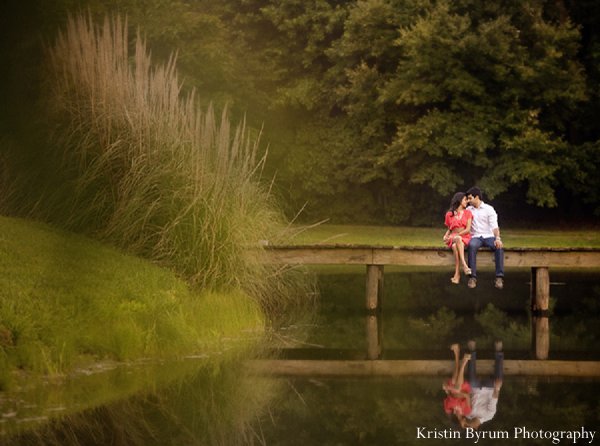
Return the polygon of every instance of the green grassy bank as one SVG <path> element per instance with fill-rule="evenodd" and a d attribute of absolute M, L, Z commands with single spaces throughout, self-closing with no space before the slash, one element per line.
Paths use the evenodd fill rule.
<path fill-rule="evenodd" d="M 95 361 L 107 359 L 125 361 L 143 358 L 168 358 L 220 350 L 224 339 L 235 338 L 248 331 L 263 332 L 264 320 L 258 305 L 241 293 L 219 294 L 206 292 L 199 295 L 173 273 L 144 260 L 123 254 L 115 249 L 81 236 L 58 230 L 44 224 L 23 220 L 0 217 L 0 389 L 8 387 L 16 372 L 56 375 L 64 374 Z"/>
<path fill-rule="evenodd" d="M 444 227 L 434 228 L 382 226 L 338 225 L 322 224 L 301 232 L 294 238 L 293 243 L 298 244 L 327 243 L 340 243 L 401 246 L 443 246 L 442 237 L 445 231 Z M 537 230 L 504 228 L 500 231 L 505 247 L 600 247 L 600 230 Z"/>

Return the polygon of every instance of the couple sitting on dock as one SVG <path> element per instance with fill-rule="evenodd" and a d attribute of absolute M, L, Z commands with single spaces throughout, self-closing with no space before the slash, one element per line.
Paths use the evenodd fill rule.
<path fill-rule="evenodd" d="M 447 396 L 444 401 L 444 410 L 450 416 L 454 416 L 462 428 L 469 428 L 478 429 L 481 424 L 492 419 L 495 415 L 499 396 L 503 381 L 503 350 L 502 341 L 495 341 L 495 352 L 494 379 L 482 381 L 478 379 L 476 369 L 476 345 L 474 340 L 470 340 L 467 345 L 469 352 L 464 354 L 463 359 L 459 363 L 460 349 L 459 344 L 452 344 L 450 348 L 454 355 L 454 371 L 452 377 L 442 386 Z M 464 380 L 465 367 L 467 367 L 468 381 Z"/>
<path fill-rule="evenodd" d="M 445 224 L 448 228 L 443 237 L 444 242 L 453 250 L 455 258 L 455 272 L 450 282 L 457 285 L 460 281 L 460 267 L 462 266 L 464 273 L 469 276 L 468 287 L 475 288 L 477 284 L 476 258 L 478 249 L 485 246 L 495 253 L 495 269 L 496 274 L 494 284 L 496 288 L 502 289 L 504 284 L 504 254 L 502 241 L 500 237 L 497 214 L 493 207 L 483 202 L 481 189 L 472 186 L 466 193 L 458 192 L 453 197 L 448 211 L 445 216 Z M 468 254 L 465 262 L 465 248 Z"/>

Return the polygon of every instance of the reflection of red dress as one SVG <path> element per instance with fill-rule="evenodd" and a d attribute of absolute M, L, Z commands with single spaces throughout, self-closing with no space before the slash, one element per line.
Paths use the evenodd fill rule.
<path fill-rule="evenodd" d="M 466 228 L 469 219 L 472 219 L 472 215 L 471 211 L 465 209 L 460 217 L 460 218 L 454 213 L 450 212 L 450 211 L 446 213 L 445 220 L 445 225 L 447 226 L 451 233 L 458 232 Z M 471 233 L 461 234 L 462 241 L 466 246 L 471 238 Z M 448 247 L 452 246 L 452 234 L 450 234 L 450 238 L 447 243 Z"/>
<path fill-rule="evenodd" d="M 461 409 L 462 415 L 469 415 L 473 409 L 467 405 L 466 398 L 462 397 L 456 397 L 449 394 L 444 400 L 444 410 L 448 415 L 454 412 L 455 407 L 460 407 Z M 464 382 L 461 387 L 460 392 L 467 393 L 471 394 L 471 387 L 468 382 Z M 450 386 L 454 386 L 453 385 L 450 379 L 447 383 Z"/>

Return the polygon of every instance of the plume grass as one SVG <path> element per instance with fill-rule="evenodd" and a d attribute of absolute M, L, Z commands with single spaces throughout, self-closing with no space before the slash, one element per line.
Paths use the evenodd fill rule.
<path fill-rule="evenodd" d="M 293 287 L 283 283 L 283 270 L 262 263 L 259 240 L 277 240 L 284 236 L 286 225 L 281 212 L 260 177 L 265 157 L 259 153 L 259 135 L 253 139 L 244 121 L 233 127 L 227 109 L 218 114 L 211 105 L 202 111 L 194 91 L 185 94 L 177 73 L 175 55 L 164 64 L 154 64 L 140 32 L 130 42 L 127 21 L 118 17 L 105 19 L 101 26 L 95 25 L 89 16 L 70 16 L 65 28 L 48 48 L 48 69 L 45 105 L 50 136 L 45 157 L 56 171 L 51 188 L 47 188 L 37 201 L 26 203 L 29 215 L 49 221 L 66 229 L 88 234 L 173 269 L 195 286 L 206 289 L 240 289 L 261 302 L 271 313 L 276 312 L 282 299 L 288 301 L 304 278 L 296 273 Z"/>

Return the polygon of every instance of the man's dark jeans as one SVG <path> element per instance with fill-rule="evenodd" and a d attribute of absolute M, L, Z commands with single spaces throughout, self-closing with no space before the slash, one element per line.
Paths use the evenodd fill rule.
<path fill-rule="evenodd" d="M 471 270 L 471 277 L 475 278 L 477 277 L 476 266 L 476 260 L 477 252 L 482 246 L 490 249 L 494 252 L 495 258 L 495 263 L 496 277 L 504 277 L 504 250 L 501 248 L 497 250 L 494 244 L 496 238 L 492 237 L 486 238 L 482 237 L 475 237 L 470 240 L 468 247 L 468 264 Z"/>
<path fill-rule="evenodd" d="M 503 380 L 503 366 L 504 354 L 502 351 L 498 352 L 495 352 L 494 377 L 495 378 L 491 379 L 479 380 L 477 376 L 476 369 L 476 350 L 471 352 L 471 358 L 468 363 L 467 367 L 468 381 L 472 387 L 494 387 L 494 380 Z"/>

